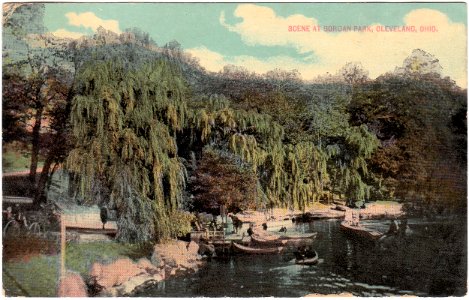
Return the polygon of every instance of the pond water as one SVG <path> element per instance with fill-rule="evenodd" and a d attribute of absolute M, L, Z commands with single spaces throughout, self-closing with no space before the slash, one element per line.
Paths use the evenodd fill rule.
<path fill-rule="evenodd" d="M 318 237 L 314 243 L 314 247 L 320 258 L 319 264 L 312 266 L 295 265 L 292 253 L 280 255 L 251 256 L 247 255 L 235 256 L 223 259 L 212 259 L 195 274 L 171 278 L 141 292 L 135 296 L 170 297 L 260 297 L 264 296 L 287 297 L 298 297 L 313 293 L 326 294 L 351 293 L 357 296 L 382 296 L 403 295 L 434 296 L 461 296 L 466 294 L 466 236 L 465 221 L 439 222 L 426 222 L 415 220 L 408 220 L 411 231 L 404 240 L 388 243 L 384 245 L 375 245 L 352 239 L 339 229 L 340 222 L 330 220 L 301 224 L 289 229 L 304 232 L 318 232 Z M 385 232 L 389 225 L 389 221 L 365 221 L 364 225 Z"/>

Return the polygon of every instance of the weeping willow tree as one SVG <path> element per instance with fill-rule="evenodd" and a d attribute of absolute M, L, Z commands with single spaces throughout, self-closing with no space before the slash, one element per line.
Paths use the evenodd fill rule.
<path fill-rule="evenodd" d="M 76 147 L 69 155 L 66 166 L 71 172 L 78 175 L 80 193 L 86 202 L 106 204 L 116 207 L 118 212 L 118 238 L 123 241 L 136 241 L 163 240 L 175 235 L 170 219 L 178 216 L 177 210 L 182 198 L 182 193 L 185 187 L 185 169 L 177 154 L 176 135 L 185 125 L 187 114 L 187 107 L 184 99 L 186 90 L 183 80 L 174 67 L 163 59 L 147 62 L 135 68 L 125 66 L 120 59 L 113 59 L 105 62 L 90 62 L 83 67 L 77 78 L 76 91 L 71 113 L 71 123 L 73 134 L 77 141 Z"/>
<path fill-rule="evenodd" d="M 293 208 L 299 208 L 303 209 L 310 203 L 318 200 L 323 191 L 323 181 L 327 179 L 327 154 L 310 142 L 302 142 L 294 145 L 290 144 L 284 144 L 284 131 L 283 126 L 276 122 L 271 115 L 259 113 L 251 110 L 235 109 L 231 107 L 229 101 L 223 97 L 213 96 L 204 102 L 199 109 L 193 111 L 190 119 L 196 135 L 203 141 L 221 149 L 230 151 L 243 162 L 249 164 L 258 179 L 256 204 L 263 203 L 261 207 L 287 206 Z"/>
<path fill-rule="evenodd" d="M 177 134 L 189 132 L 190 139 L 203 147 L 207 145 L 215 149 L 231 152 L 256 178 L 256 207 L 286 206 L 303 209 L 311 202 L 318 201 L 324 191 L 324 184 L 329 179 L 327 161 L 334 158 L 340 166 L 342 185 L 352 199 L 365 199 L 369 190 L 362 177 L 367 175 L 366 160 L 377 146 L 376 138 L 364 127 L 350 127 L 344 135 L 343 151 L 334 152 L 334 148 L 322 148 L 309 141 L 304 141 L 293 144 L 285 143 L 284 127 L 274 120 L 272 115 L 251 110 L 237 109 L 230 106 L 230 101 L 222 96 L 213 96 L 192 101 L 189 108 L 185 100 L 187 91 L 181 76 L 171 64 L 161 59 L 130 66 L 116 58 L 105 62 L 92 62 L 83 67 L 77 76 L 76 93 L 72 106 L 71 121 L 73 133 L 78 143 L 68 157 L 66 166 L 72 173 L 77 174 L 79 190 L 84 199 L 91 203 L 107 204 L 118 209 L 118 239 L 126 241 L 144 241 L 169 238 L 181 233 L 181 226 L 175 226 L 178 219 L 189 220 L 178 209 L 181 203 L 186 182 L 186 170 L 178 153 Z"/>
<path fill-rule="evenodd" d="M 323 192 L 323 184 L 326 179 L 327 181 L 327 157 L 325 153 L 311 142 L 303 142 L 296 145 L 288 145 L 288 151 L 287 158 L 289 166 L 288 172 L 289 182 L 289 195 L 291 199 L 292 208 L 299 208 L 304 210 L 309 203 L 319 201 L 320 198 Z"/>
<path fill-rule="evenodd" d="M 371 185 L 367 183 L 367 179 L 371 177 L 367 165 L 367 161 L 379 145 L 379 141 L 375 135 L 369 131 L 366 125 L 348 127 L 344 133 L 343 138 L 340 142 L 326 146 L 326 152 L 328 157 L 333 166 L 329 171 L 337 182 L 341 190 L 343 190 L 347 199 L 347 204 L 351 206 L 364 201 L 370 198 Z"/>

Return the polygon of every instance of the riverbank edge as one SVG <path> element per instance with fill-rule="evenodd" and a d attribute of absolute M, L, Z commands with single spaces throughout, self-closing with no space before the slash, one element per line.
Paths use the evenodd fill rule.
<path fill-rule="evenodd" d="M 103 264 L 99 262 L 94 262 L 91 266 L 88 276 L 80 277 L 82 282 L 87 286 L 86 293 L 88 297 L 129 297 L 147 288 L 155 285 L 171 277 L 179 276 L 183 276 L 197 272 L 200 267 L 204 265 L 205 261 L 198 253 L 199 247 L 198 243 L 173 240 L 155 245 L 151 259 L 141 257 L 138 261 L 134 261 L 128 257 L 123 256 L 108 264 Z M 58 296 L 63 297 L 72 297 L 82 293 L 77 286 L 83 286 L 76 280 L 70 280 L 69 277 L 75 278 L 77 276 L 75 272 L 67 271 L 66 276 L 59 281 L 58 288 Z"/>
<path fill-rule="evenodd" d="M 136 265 L 145 271 L 128 277 L 125 281 L 118 285 L 107 288 L 92 296 L 102 297 L 131 296 L 149 287 L 156 285 L 170 277 L 183 276 L 197 272 L 201 266 L 206 263 L 198 253 L 199 246 L 196 242 L 170 241 L 172 242 L 161 244 L 156 244 L 151 261 L 147 259 L 141 259 Z M 383 203 L 385 204 L 370 206 L 360 211 L 361 218 L 366 219 L 399 218 L 403 216 L 402 205 L 397 203 Z M 307 211 L 311 213 L 315 219 L 339 219 L 344 217 L 345 212 L 343 206 L 335 204 L 324 205 L 319 209 L 311 209 Z M 265 214 L 260 212 L 246 212 L 248 213 L 236 215 L 245 223 L 253 223 L 258 225 L 265 220 Z M 284 210 L 279 209 L 270 214 L 277 220 L 281 220 L 295 216 L 299 216 L 299 212 L 288 213 Z M 121 269 L 113 267 L 121 272 Z M 113 268 L 112 265 L 107 268 Z"/>
<path fill-rule="evenodd" d="M 335 203 L 329 204 L 320 204 L 319 203 L 307 208 L 303 211 L 299 210 L 290 210 L 278 208 L 273 209 L 267 213 L 256 211 L 248 211 L 235 215 L 244 223 L 251 223 L 257 225 L 264 223 L 275 222 L 277 221 L 297 219 L 300 220 L 306 218 L 308 220 L 337 219 L 344 218 L 346 210 L 353 210 L 342 204 Z M 381 201 L 379 202 L 371 203 L 366 206 L 366 208 L 358 209 L 352 209 L 359 212 L 360 219 L 367 220 L 371 220 L 393 218 L 400 218 L 405 216 L 402 204 L 394 201 Z"/>

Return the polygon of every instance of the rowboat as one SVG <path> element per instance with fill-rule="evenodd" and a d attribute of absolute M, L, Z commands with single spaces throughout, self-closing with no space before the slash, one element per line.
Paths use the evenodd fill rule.
<path fill-rule="evenodd" d="M 316 251 L 302 247 L 301 246 L 298 250 L 294 252 L 295 258 L 296 256 L 295 263 L 298 264 L 305 265 L 309 265 L 316 264 L 318 261 L 318 254 Z"/>
<path fill-rule="evenodd" d="M 312 234 L 307 234 L 285 235 L 280 236 L 272 235 L 267 235 L 253 234 L 251 237 L 251 241 L 257 244 L 267 246 L 281 246 L 292 245 L 310 241 L 315 239 L 318 233 L 310 233 Z"/>
<path fill-rule="evenodd" d="M 315 238 L 317 236 L 317 232 L 313 232 L 315 233 L 301 234 L 289 235 L 285 235 L 281 236 L 282 239 L 291 240 L 309 239 Z"/>
<path fill-rule="evenodd" d="M 292 226 L 292 222 L 293 223 L 291 219 L 282 219 L 284 220 L 267 221 L 266 224 L 268 229 L 271 230 L 277 230 L 283 227 L 288 227 Z"/>
<path fill-rule="evenodd" d="M 260 248 L 254 248 L 241 245 L 235 242 L 233 242 L 233 248 L 238 252 L 244 253 L 247 254 L 276 254 L 281 252 L 283 248 L 283 247 Z"/>
<path fill-rule="evenodd" d="M 305 259 L 301 260 L 295 260 L 295 263 L 301 265 L 314 265 L 318 263 L 318 257 L 314 257 L 314 258 Z"/>
<path fill-rule="evenodd" d="M 347 222 L 343 221 L 340 226 L 341 230 L 342 230 L 355 236 L 365 238 L 373 241 L 377 240 L 383 236 L 384 234 L 362 226 L 361 225 L 355 226 L 352 225 Z"/>
<path fill-rule="evenodd" d="M 285 245 L 288 241 L 285 239 L 280 238 L 282 237 L 270 238 L 265 238 L 260 236 L 256 234 L 253 234 L 251 237 L 251 241 L 255 243 L 256 244 L 267 246 L 281 246 Z"/>

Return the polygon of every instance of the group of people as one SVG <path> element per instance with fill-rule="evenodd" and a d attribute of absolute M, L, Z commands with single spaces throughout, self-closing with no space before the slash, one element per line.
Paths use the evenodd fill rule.
<path fill-rule="evenodd" d="M 213 231 L 218 231 L 225 230 L 226 234 L 237 233 L 242 226 L 242 221 L 234 215 L 230 213 L 225 218 L 224 220 L 222 216 L 217 216 L 209 214 L 205 214 L 201 213 L 202 214 L 197 214 L 197 218 L 191 224 L 194 229 L 198 231 L 208 230 Z"/>
<path fill-rule="evenodd" d="M 403 219 L 401 220 L 399 226 L 396 221 L 396 220 L 393 219 L 387 232 L 386 231 L 386 236 L 396 235 L 397 236 L 404 236 L 406 235 L 407 225 L 407 219 Z M 359 212 L 351 209 L 347 209 L 345 212 L 345 218 L 344 220 L 350 225 L 354 226 L 358 226 L 361 224 L 359 223 L 360 219 Z"/>
<path fill-rule="evenodd" d="M 247 230 L 247 233 L 250 237 L 253 233 L 253 225 L 251 224 Z M 287 228 L 284 226 L 283 225 L 279 231 L 280 232 L 286 233 L 287 232 Z M 268 226 L 267 228 L 267 223 L 263 223 L 262 226 L 263 230 L 267 230 Z"/>

